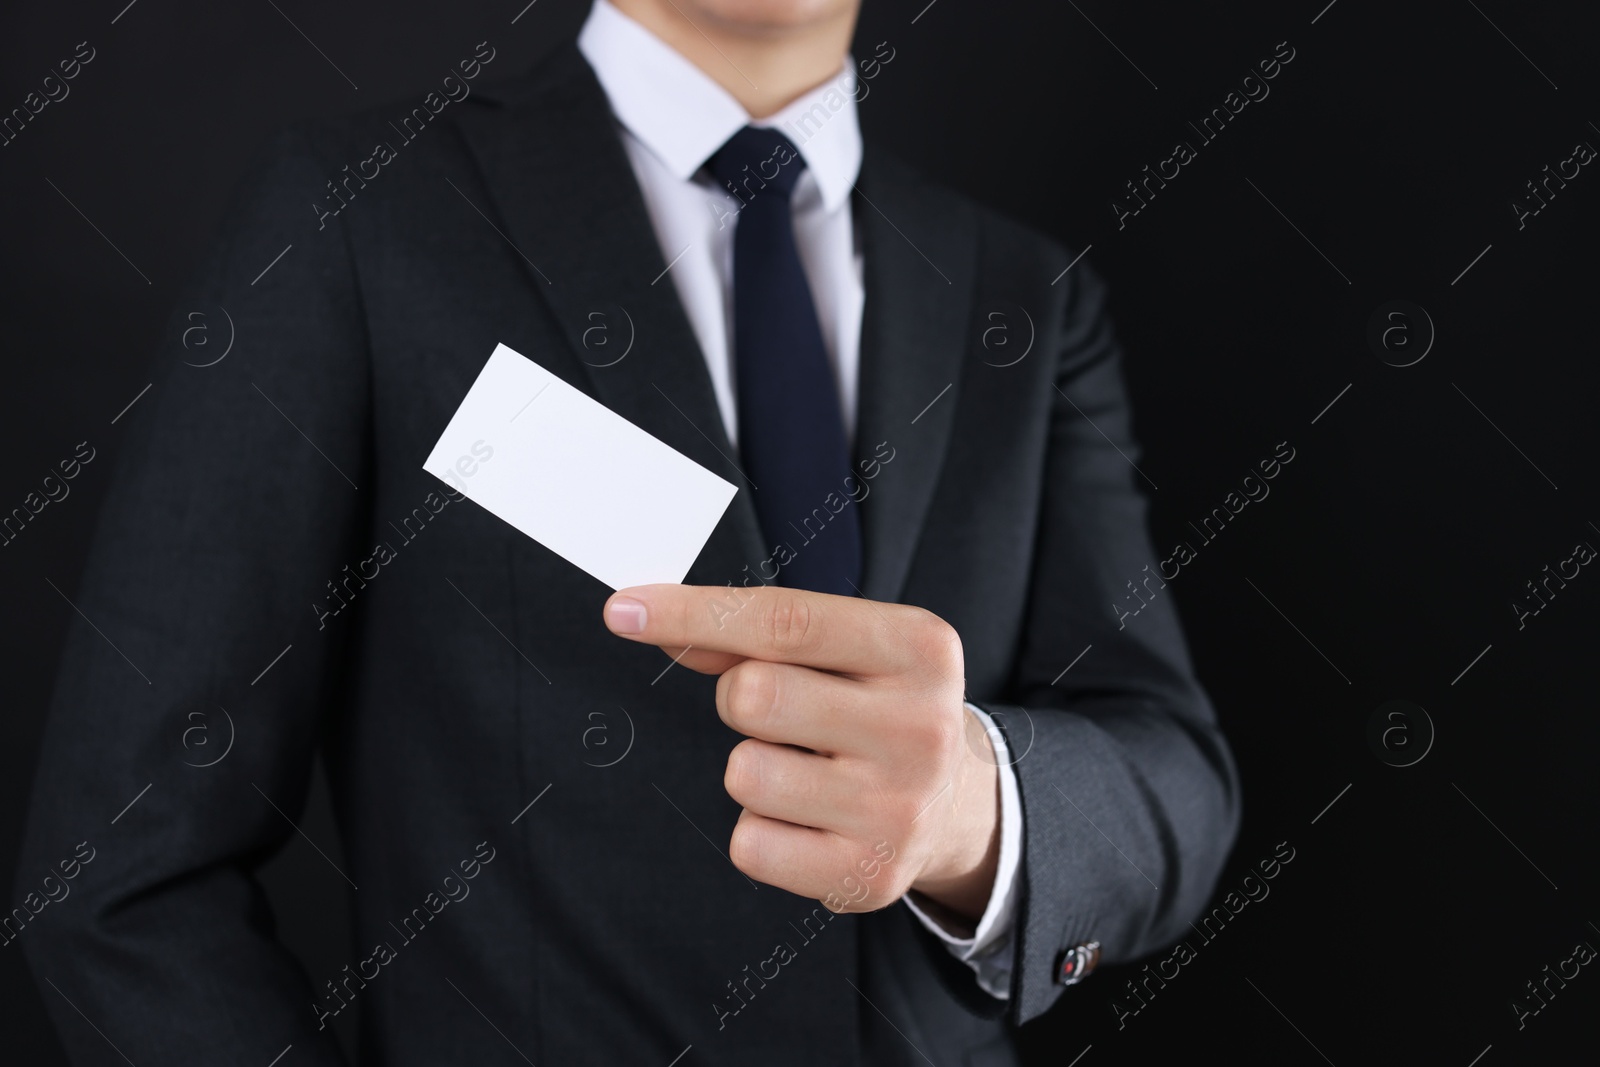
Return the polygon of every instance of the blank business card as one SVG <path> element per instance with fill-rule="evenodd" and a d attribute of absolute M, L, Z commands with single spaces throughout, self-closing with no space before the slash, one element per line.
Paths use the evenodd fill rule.
<path fill-rule="evenodd" d="M 531 538 L 615 590 L 635 585 L 682 582 L 738 489 L 504 344 L 498 344 L 422 467 Z"/>

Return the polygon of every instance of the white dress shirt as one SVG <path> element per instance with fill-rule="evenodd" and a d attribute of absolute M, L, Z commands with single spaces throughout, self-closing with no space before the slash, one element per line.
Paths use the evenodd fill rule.
<path fill-rule="evenodd" d="M 864 281 L 850 198 L 862 159 L 853 65 L 847 58 L 837 78 L 817 87 L 769 118 L 753 120 L 738 101 L 690 61 L 605 0 L 596 0 L 577 41 L 607 95 L 673 284 L 705 359 L 729 441 L 737 442 L 737 414 L 730 343 L 732 328 L 733 232 L 740 204 L 702 169 L 708 158 L 744 125 L 776 127 L 795 144 L 806 165 L 790 197 L 796 240 L 840 397 L 848 448 L 854 442 Z M 921 922 L 974 970 L 981 989 L 1006 1000 L 1015 949 L 1013 920 L 1022 835 L 1020 799 L 1004 740 L 987 715 L 969 703 L 993 741 L 1000 773 L 1001 843 L 996 882 L 984 914 L 969 938 L 950 932 L 907 897 L 905 901 Z"/>

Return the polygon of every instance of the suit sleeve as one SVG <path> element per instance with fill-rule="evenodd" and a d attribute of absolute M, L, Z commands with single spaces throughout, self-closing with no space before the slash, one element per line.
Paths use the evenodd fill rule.
<path fill-rule="evenodd" d="M 1010 1017 L 1018 1025 L 1047 1011 L 1063 991 L 1056 972 L 1065 949 L 1098 941 L 1103 962 L 1128 961 L 1174 942 L 1208 900 L 1236 834 L 1239 812 L 1237 773 L 1211 705 L 1194 677 L 1177 617 L 1149 539 L 1128 403 L 1102 281 L 1084 264 L 1073 272 L 1054 391 L 1037 549 L 1022 651 L 1010 686 L 1012 704 L 979 702 L 1004 728 L 1015 762 L 1023 813 L 1024 840 Z"/>
<path fill-rule="evenodd" d="M 20 866 L 19 896 L 85 843 L 94 857 L 74 872 L 68 896 L 41 909 L 17 934 L 73 1064 L 269 1062 L 292 1043 L 295 1064 L 336 1064 L 341 1060 L 330 1030 L 319 1029 L 310 982 L 291 955 L 274 940 L 271 913 L 253 871 L 296 831 L 325 711 L 339 679 L 343 628 L 321 627 L 312 604 L 358 553 L 368 481 L 368 342 L 345 235 L 335 222 L 320 229 L 312 207 L 328 180 L 304 136 L 284 134 L 236 195 L 217 248 L 182 294 L 148 390 L 132 411 L 82 581 L 57 583 L 75 605 L 45 732 Z"/>

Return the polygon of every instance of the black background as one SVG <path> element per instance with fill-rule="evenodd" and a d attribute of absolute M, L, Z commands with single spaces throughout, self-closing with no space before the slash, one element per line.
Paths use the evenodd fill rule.
<path fill-rule="evenodd" d="M 1242 912 L 1135 1015 L 1112 1007 L 1134 970 L 1104 968 L 1026 1032 L 1040 1062 L 1131 1063 L 1210 1050 L 1238 1062 L 1553 1062 L 1590 1043 L 1600 980 L 1586 969 L 1520 1029 L 1509 1002 L 1581 940 L 1599 946 L 1593 661 L 1600 580 L 1588 567 L 1520 630 L 1511 602 L 1583 540 L 1600 547 L 1595 477 L 1594 245 L 1600 178 L 1589 165 L 1520 230 L 1510 201 L 1582 141 L 1598 146 L 1593 6 L 1458 2 L 1108 3 L 1014 5 L 867 1 L 856 54 L 892 47 L 861 108 L 866 133 L 956 186 L 1081 248 L 1110 281 L 1134 399 L 1158 547 L 1188 539 L 1199 553 L 1158 595 L 1178 598 L 1198 665 L 1242 764 L 1246 822 L 1219 896 L 1287 841 L 1295 857 Z M 0 511 L 9 512 L 84 439 L 98 458 L 0 554 L 4 617 L 0 884 L 10 888 L 37 743 L 76 581 L 120 441 L 113 419 L 142 390 L 177 287 L 208 245 L 235 178 L 272 129 L 417 95 L 480 39 L 498 49 L 497 73 L 527 65 L 582 22 L 585 0 L 436 4 L 199 3 L 115 0 L 76 5 L 13 5 L 0 19 L 0 111 L 8 112 L 84 39 L 98 55 L 0 156 L 0 293 L 6 350 L 0 408 Z M 347 960 L 342 884 L 299 836 L 263 870 L 286 939 L 319 975 Z M 0 948 L 6 1062 L 63 1063 L 16 945 Z M 1420 363 L 1391 367 L 1367 343 L 1369 319 L 1393 299 L 1424 307 L 1437 337 Z M 1284 440 L 1296 459 L 1209 545 L 1189 531 Z M 1285 40 L 1296 56 L 1211 145 L 1190 128 Z M 1185 139 L 1199 156 L 1120 229 L 1111 201 Z M 1414 717 L 1390 742 L 1409 767 L 1386 766 L 1367 739 L 1375 708 L 1399 698 L 1426 708 L 1436 738 Z M 320 782 L 301 826 L 337 860 L 337 839 Z M 1407 359 L 1426 348 L 1428 325 L 1414 314 L 1391 339 Z"/>

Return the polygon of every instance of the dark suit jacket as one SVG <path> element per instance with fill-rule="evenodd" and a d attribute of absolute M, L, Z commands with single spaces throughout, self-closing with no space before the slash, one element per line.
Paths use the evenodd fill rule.
<path fill-rule="evenodd" d="M 1151 562 L 1119 358 L 1099 279 L 1060 246 L 925 180 L 869 145 L 855 203 L 866 266 L 858 456 L 891 454 L 862 503 L 866 596 L 926 606 L 961 633 L 970 697 L 999 717 L 1015 752 L 1026 826 L 1011 999 L 996 1002 L 898 905 L 873 915 L 832 917 L 815 903 L 745 879 L 722 854 L 739 811 L 721 785 L 733 735 L 713 712 L 713 679 L 666 666 L 662 652 L 610 636 L 598 617 L 607 588 L 421 472 L 420 464 L 497 341 L 509 344 L 696 461 L 740 485 L 701 354 L 672 288 L 601 88 L 570 45 L 524 77 L 453 104 L 409 143 L 380 114 L 283 136 L 244 189 L 214 254 L 178 306 L 235 325 L 235 349 L 215 367 L 171 341 L 152 390 L 135 410 L 77 603 L 38 774 L 18 896 L 84 839 L 97 851 L 66 899 L 30 919 L 20 934 L 66 1044 L 78 1063 L 149 1062 L 263 1063 L 292 1042 L 297 1066 L 339 1058 L 320 1016 L 346 1002 L 361 1010 L 365 1053 L 372 1063 L 666 1063 L 692 1043 L 688 1064 L 1012 1063 L 1008 1031 L 1056 1003 L 1059 954 L 1088 940 L 1122 961 L 1172 942 L 1206 901 L 1234 836 L 1239 800 L 1230 756 L 1188 662 L 1168 592 L 1120 625 L 1113 606 Z M 319 743 L 325 746 L 355 912 L 350 972 L 308 976 L 278 943 L 254 869 L 293 834 Z M 695 584 L 742 583 L 768 555 L 745 487 L 686 579 Z M 333 217 L 310 205 L 382 140 L 397 154 Z"/>

